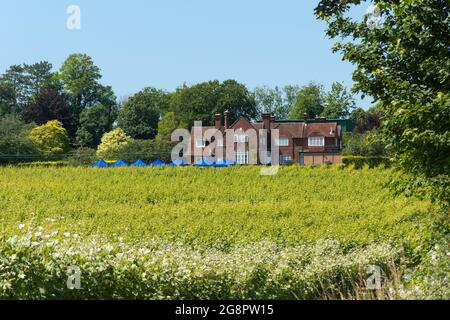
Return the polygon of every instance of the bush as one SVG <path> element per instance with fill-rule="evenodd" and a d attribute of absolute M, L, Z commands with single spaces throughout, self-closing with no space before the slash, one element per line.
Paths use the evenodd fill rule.
<path fill-rule="evenodd" d="M 67 159 L 69 165 L 76 166 L 85 166 L 90 164 L 96 161 L 97 160 L 96 149 L 86 148 L 83 147 L 78 149 L 71 151 Z"/>
<path fill-rule="evenodd" d="M 125 145 L 134 140 L 127 135 L 121 128 L 117 128 L 109 132 L 105 133 L 101 139 L 101 143 L 98 147 L 97 152 L 97 156 L 101 158 L 107 158 L 111 153 L 116 151 Z"/>
<path fill-rule="evenodd" d="M 31 162 L 21 163 L 17 165 L 20 167 L 60 167 L 67 166 L 69 163 L 66 161 L 36 161 L 35 162 Z"/>
<path fill-rule="evenodd" d="M 171 150 L 175 144 L 172 142 L 161 140 L 133 140 L 117 149 L 104 153 L 104 158 L 113 160 L 111 159 L 117 160 L 121 159 L 129 162 L 133 162 L 137 160 L 137 159 L 141 159 L 147 162 L 151 162 L 157 159 L 160 159 L 167 162 L 171 160 Z"/>
<path fill-rule="evenodd" d="M 391 166 L 391 162 L 389 158 L 385 157 L 375 156 L 343 156 L 342 158 L 342 162 L 345 167 L 352 166 L 356 169 L 360 169 L 364 167 L 364 166 L 368 166 L 369 168 L 373 168 L 381 166 L 384 166 L 384 168 L 387 168 Z"/>
<path fill-rule="evenodd" d="M 30 139 L 35 142 L 38 147 L 44 155 L 48 155 L 63 154 L 70 149 L 70 140 L 68 134 L 66 130 L 58 120 L 51 120 L 45 124 L 36 128 L 32 129 L 29 135 Z"/>
<path fill-rule="evenodd" d="M 0 251 L 0 299 L 312 299 L 333 296 L 352 296 L 358 288 L 363 287 L 368 265 L 376 265 L 385 270 L 399 258 L 400 250 L 388 244 L 374 244 L 345 252 L 337 241 L 325 240 L 312 244 L 302 244 L 290 247 L 281 247 L 269 241 L 234 246 L 225 251 L 212 247 L 199 247 L 153 239 L 144 244 L 129 245 L 121 241 L 109 242 L 99 238 L 84 240 L 77 234 L 50 232 L 45 234 L 43 228 L 29 229 L 26 235 L 12 237 L 1 242 Z M 71 290 L 66 286 L 74 270 L 79 270 L 81 290 Z"/>

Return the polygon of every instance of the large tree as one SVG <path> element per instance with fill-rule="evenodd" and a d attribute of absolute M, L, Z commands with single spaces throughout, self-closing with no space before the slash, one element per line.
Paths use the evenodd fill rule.
<path fill-rule="evenodd" d="M 291 85 L 287 85 L 281 89 L 277 86 L 273 88 L 265 86 L 255 88 L 254 93 L 255 99 L 257 104 L 257 108 L 259 113 L 265 112 L 269 112 L 277 119 L 284 120 L 288 118 L 291 111 L 296 102 L 300 89 L 300 87 Z"/>
<path fill-rule="evenodd" d="M 130 97 L 126 100 L 123 106 L 119 111 L 118 118 L 118 124 L 126 133 L 128 135 L 136 139 L 145 139 L 154 138 L 157 133 L 157 128 L 158 122 L 162 116 L 169 108 L 169 95 L 164 91 L 149 87 L 148 87 Z"/>
<path fill-rule="evenodd" d="M 290 112 L 290 119 L 303 119 L 305 112 L 309 118 L 314 118 L 321 115 L 324 109 L 323 102 L 323 97 L 324 91 L 323 86 L 317 83 L 311 82 L 308 85 L 301 87 L 298 93 L 295 105 L 292 108 Z"/>
<path fill-rule="evenodd" d="M 450 92 L 450 49 L 449 45 L 450 23 L 450 4 L 448 0 L 410 0 L 406 1 L 374 0 L 375 9 L 372 14 L 358 20 L 350 17 L 348 13 L 352 7 L 366 1 L 356 0 L 321 0 L 316 9 L 317 16 L 328 23 L 328 37 L 341 39 L 334 47 L 334 51 L 342 52 L 343 58 L 356 66 L 353 77 L 356 84 L 354 89 L 370 96 L 380 102 L 384 113 L 384 136 L 387 141 L 399 167 L 403 170 L 403 182 L 399 184 L 404 191 L 428 194 L 434 199 L 448 205 L 450 201 Z"/>
<path fill-rule="evenodd" d="M 116 116 L 115 112 L 111 114 L 111 109 L 101 104 L 97 104 L 83 110 L 80 115 L 79 123 L 79 127 L 76 133 L 76 137 L 78 144 L 84 147 L 89 147 L 94 148 L 98 146 L 100 142 L 103 135 L 104 134 L 112 129 L 114 121 Z"/>
<path fill-rule="evenodd" d="M 324 95 L 323 99 L 324 109 L 321 115 L 324 117 L 329 118 L 337 119 L 348 118 L 353 110 L 355 109 L 355 102 L 353 96 L 342 83 L 338 82 L 334 82 L 332 85 L 331 90 Z"/>
<path fill-rule="evenodd" d="M 187 124 L 189 127 L 193 125 L 194 121 L 201 121 L 206 125 L 211 125 L 213 122 L 214 114 L 226 111 L 230 111 L 230 121 L 233 121 L 242 116 L 253 120 L 257 115 L 256 103 L 254 97 L 245 86 L 233 80 L 228 80 L 221 83 L 217 80 L 202 83 L 191 86 L 184 85 L 176 90 L 171 99 L 171 109 L 176 115 L 179 120 Z"/>
<path fill-rule="evenodd" d="M 65 99 L 55 88 L 50 87 L 46 88 L 40 89 L 37 95 L 31 103 L 27 105 L 23 111 L 23 120 L 29 123 L 33 122 L 41 126 L 50 120 L 59 120 L 72 138 L 75 136 L 76 128 L 76 124 L 75 117 Z"/>

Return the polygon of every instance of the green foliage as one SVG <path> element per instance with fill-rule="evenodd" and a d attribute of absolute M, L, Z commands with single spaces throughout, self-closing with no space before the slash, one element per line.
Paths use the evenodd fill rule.
<path fill-rule="evenodd" d="M 187 124 L 183 123 L 178 120 L 177 119 L 174 112 L 167 112 L 158 123 L 158 128 L 157 132 L 158 132 L 157 138 L 158 140 L 162 140 L 171 141 L 171 134 L 172 134 L 174 130 L 181 128 L 187 128 Z"/>
<path fill-rule="evenodd" d="M 80 115 L 79 126 L 76 136 L 77 136 L 77 142 L 82 146 L 95 148 L 99 145 L 102 137 L 105 133 L 111 130 L 116 116 L 114 111 L 103 105 L 99 104 L 96 104 L 83 110 Z"/>
<path fill-rule="evenodd" d="M 128 143 L 123 145 L 119 148 L 110 150 L 102 154 L 102 157 L 106 159 L 117 160 L 121 159 L 129 162 L 133 162 L 139 159 L 143 160 L 149 163 L 157 159 L 160 159 L 164 161 L 170 161 L 171 153 L 172 148 L 174 147 L 175 143 L 168 141 L 156 139 L 154 140 L 133 140 Z"/>
<path fill-rule="evenodd" d="M 345 167 L 349 167 L 351 166 L 355 168 L 356 169 L 360 169 L 365 167 L 366 165 L 370 168 L 375 168 L 381 166 L 385 168 L 389 168 L 392 164 L 389 158 L 380 156 L 345 156 L 343 157 L 342 158 L 342 162 Z"/>
<path fill-rule="evenodd" d="M 257 104 L 258 113 L 271 113 L 276 119 L 283 120 L 288 119 L 290 112 L 294 105 L 297 99 L 300 89 L 298 86 L 287 85 L 281 89 L 278 87 L 272 88 L 265 86 L 255 88 L 253 93 Z"/>
<path fill-rule="evenodd" d="M 91 148 L 80 147 L 70 152 L 67 158 L 67 161 L 69 165 L 74 166 L 86 166 L 91 164 L 97 160 L 96 150 Z"/>
<path fill-rule="evenodd" d="M 374 132 L 359 133 L 355 132 L 351 133 L 344 133 L 343 136 L 344 147 L 342 151 L 342 155 L 361 156 L 383 156 L 387 155 L 387 150 L 385 145 L 382 140 L 380 134 L 374 131 Z"/>
<path fill-rule="evenodd" d="M 165 113 L 169 106 L 169 95 L 164 91 L 149 87 L 148 87 L 132 96 L 125 101 L 124 106 L 120 109 L 118 117 L 118 124 L 130 137 L 137 139 L 150 139 L 155 137 L 157 133 L 157 127 L 160 117 Z"/>
<path fill-rule="evenodd" d="M 106 157 L 110 153 L 118 150 L 125 145 L 134 140 L 126 134 L 121 128 L 117 128 L 109 132 L 105 133 L 101 139 L 101 143 L 98 147 L 97 152 L 97 156 L 100 158 Z"/>
<path fill-rule="evenodd" d="M 29 139 L 29 133 L 34 128 L 34 124 L 25 124 L 16 115 L 7 115 L 3 116 L 0 116 L 0 163 L 11 163 L 29 160 L 40 156 L 40 153 L 33 141 Z"/>
<path fill-rule="evenodd" d="M 355 103 L 354 99 L 352 95 L 345 87 L 342 83 L 338 82 L 334 82 L 330 91 L 325 94 L 323 98 L 324 109 L 321 116 L 328 118 L 335 119 L 344 119 L 348 118 L 355 107 Z"/>
<path fill-rule="evenodd" d="M 31 227 L 22 235 L 5 239 L 0 247 L 0 262 L 5 267 L 0 269 L 0 299 L 229 299 L 322 299 L 332 296 L 353 296 L 359 285 L 363 288 L 367 267 L 374 263 L 385 270 L 399 258 L 399 250 L 388 244 L 374 244 L 367 247 L 344 251 L 336 241 L 321 241 L 316 244 L 304 244 L 286 248 L 267 241 L 232 247 L 225 251 L 209 247 L 191 247 L 176 243 L 169 243 L 156 239 L 139 244 L 131 245 L 117 240 L 112 243 L 100 238 L 83 241 L 79 235 L 66 232 L 62 235 Z M 81 273 L 82 290 L 71 290 L 67 288 L 67 279 L 76 265 Z"/>
<path fill-rule="evenodd" d="M 21 167 L 48 167 L 63 167 L 68 165 L 70 163 L 67 161 L 60 160 L 58 161 L 37 161 L 22 163 L 20 163 L 16 166 Z"/>
<path fill-rule="evenodd" d="M 45 155 L 63 154 L 69 151 L 70 147 L 70 142 L 67 131 L 62 125 L 62 123 L 56 120 L 52 120 L 41 126 L 32 129 L 29 135 L 29 137 L 38 147 L 41 152 Z"/>
<path fill-rule="evenodd" d="M 352 78 L 356 81 L 355 90 L 369 95 L 383 104 L 385 136 L 395 161 L 405 173 L 397 185 L 404 191 L 416 190 L 420 194 L 427 194 L 434 200 L 439 201 L 444 207 L 450 203 L 450 130 L 450 115 L 448 111 L 450 107 L 450 52 L 448 44 L 450 6 L 447 0 L 373 1 L 381 13 L 380 25 L 376 28 L 368 28 L 367 21 L 370 17 L 365 17 L 363 21 L 358 21 L 348 17 L 347 13 L 354 5 L 361 4 L 360 0 L 347 1 L 343 4 L 335 0 L 321 0 L 316 9 L 317 16 L 328 23 L 327 35 L 342 40 L 334 46 L 334 50 L 342 53 L 344 59 L 357 66 Z"/>
<path fill-rule="evenodd" d="M 309 118 L 314 118 L 322 114 L 324 110 L 323 102 L 323 98 L 324 90 L 322 85 L 312 82 L 307 85 L 302 87 L 299 91 L 296 102 L 290 113 L 290 119 L 303 119 L 305 112 Z"/>
<path fill-rule="evenodd" d="M 222 83 L 216 80 L 198 84 L 191 86 L 186 85 L 179 87 L 173 95 L 171 101 L 171 111 L 175 112 L 177 119 L 191 127 L 195 121 L 202 121 L 204 125 L 209 125 L 213 124 L 213 118 L 216 113 L 230 112 L 230 124 L 242 116 L 252 120 L 257 116 L 256 103 L 253 96 L 244 85 L 239 83 L 234 80 L 227 80 Z"/>

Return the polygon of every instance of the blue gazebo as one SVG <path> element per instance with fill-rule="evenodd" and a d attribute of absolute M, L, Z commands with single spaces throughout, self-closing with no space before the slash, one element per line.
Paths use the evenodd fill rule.
<path fill-rule="evenodd" d="M 165 162 L 159 159 L 154 161 L 151 163 L 151 166 L 165 166 Z"/>
<path fill-rule="evenodd" d="M 117 161 L 110 166 L 112 167 L 124 167 L 129 165 L 128 163 L 122 160 L 119 160 Z"/>
<path fill-rule="evenodd" d="M 104 168 L 110 166 L 102 159 L 101 159 L 95 163 L 91 164 L 91 167 Z"/>
<path fill-rule="evenodd" d="M 131 164 L 131 166 L 139 167 L 143 167 L 148 166 L 148 164 L 142 160 L 138 159 L 140 160 L 138 160 Z"/>
<path fill-rule="evenodd" d="M 177 160 L 173 161 L 168 165 L 172 166 L 188 166 L 188 163 L 185 162 L 181 160 L 177 159 Z"/>
<path fill-rule="evenodd" d="M 208 162 L 203 159 L 201 160 L 200 160 L 193 165 L 196 167 L 211 167 L 212 165 L 212 163 Z"/>

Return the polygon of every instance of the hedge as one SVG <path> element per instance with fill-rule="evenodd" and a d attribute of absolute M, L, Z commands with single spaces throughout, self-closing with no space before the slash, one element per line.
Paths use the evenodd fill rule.
<path fill-rule="evenodd" d="M 387 168 L 391 166 L 391 161 L 388 157 L 374 156 L 345 156 L 343 157 L 342 158 L 342 162 L 346 168 L 347 167 L 352 166 L 357 169 L 363 168 L 364 166 L 368 166 L 369 168 L 373 168 L 381 166 L 383 166 Z"/>

